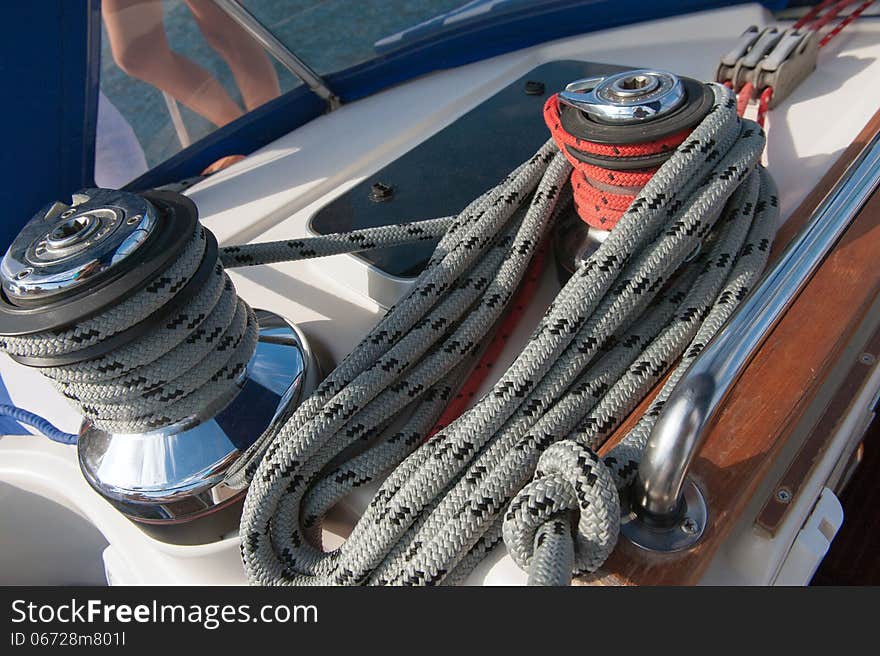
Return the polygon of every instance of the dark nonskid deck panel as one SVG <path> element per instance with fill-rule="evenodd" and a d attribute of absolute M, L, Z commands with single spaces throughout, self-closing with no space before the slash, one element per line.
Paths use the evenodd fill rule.
<path fill-rule="evenodd" d="M 543 120 L 543 105 L 549 96 L 576 79 L 618 72 L 627 68 L 585 62 L 559 61 L 537 67 L 361 183 L 319 210 L 310 220 L 310 229 L 319 235 L 457 214 L 481 193 L 494 186 L 514 168 L 536 151 L 550 136 Z M 356 255 L 392 276 L 407 277 L 418 275 L 433 250 L 436 242 L 425 243 L 368 252 Z M 393 188 L 393 198 L 382 203 L 370 199 L 372 184 L 380 182 Z M 525 92 L 527 80 L 544 84 L 544 93 L 532 95 Z"/>

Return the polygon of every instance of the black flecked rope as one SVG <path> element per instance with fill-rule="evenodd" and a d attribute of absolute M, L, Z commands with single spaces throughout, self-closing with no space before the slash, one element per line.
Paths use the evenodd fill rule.
<path fill-rule="evenodd" d="M 319 237 L 224 248 L 202 293 L 164 325 L 101 359 L 45 371 L 88 415 L 110 431 L 133 432 L 182 418 L 229 391 L 253 351 L 257 328 L 251 310 L 237 295 L 223 269 L 439 239 L 433 255 L 408 292 L 286 421 L 269 429 L 229 472 L 228 484 L 249 487 L 241 522 L 242 558 L 250 581 L 265 584 L 447 584 L 459 582 L 503 538 L 512 556 L 539 583 L 558 583 L 599 566 L 614 546 L 619 518 L 618 489 L 630 480 L 653 422 L 674 384 L 755 281 L 765 262 L 779 212 L 772 183 L 757 161 L 764 146 L 763 132 L 752 122 L 737 118 L 733 93 L 714 84 L 715 106 L 644 188 L 604 242 L 559 292 L 520 354 L 482 400 L 426 443 L 422 442 L 518 286 L 535 251 L 560 213 L 571 211 L 570 166 L 552 141 L 455 217 Z M 25 356 L 65 353 L 94 344 L 146 318 L 172 300 L 203 260 L 205 239 L 200 227 L 186 252 L 143 293 L 79 326 L 49 335 L 6 338 L 3 348 Z M 328 554 L 320 545 L 322 515 L 352 489 L 385 479 L 344 545 Z M 681 355 L 683 359 L 653 406 L 616 450 L 602 461 L 593 452 Z M 702 244 L 699 258 L 687 259 Z"/>
<path fill-rule="evenodd" d="M 537 535 L 550 535 L 563 514 L 579 513 L 574 551 L 574 571 L 597 568 L 616 538 L 616 467 L 609 468 L 591 452 L 693 341 L 690 353 L 716 324 L 716 305 L 730 311 L 762 263 L 769 241 L 749 228 L 762 223 L 769 239 L 776 227 L 775 196 L 757 162 L 765 142 L 761 129 L 737 117 L 731 92 L 714 85 L 715 104 L 708 115 L 641 192 L 609 237 L 559 293 L 520 355 L 481 401 L 424 445 L 416 448 L 442 405 L 430 405 L 454 389 L 461 363 L 473 354 L 516 287 L 534 249 L 565 204 L 556 202 L 571 169 L 551 143 L 453 219 L 427 266 L 410 290 L 278 431 L 263 437 L 229 478 L 232 483 L 251 482 L 241 520 L 242 556 L 250 581 L 263 584 L 434 584 L 459 582 L 504 533 L 508 547 L 519 563 L 529 566 Z M 344 545 L 328 553 L 320 547 L 321 515 L 350 490 L 389 473 Z M 568 441 L 548 453 L 555 458 L 533 484 L 563 496 L 553 501 L 530 484 L 523 500 L 510 504 L 535 471 L 542 451 L 568 436 L 581 451 L 569 451 Z M 553 572 L 548 582 L 567 580 L 572 572 L 561 571 L 541 552 L 535 571 Z M 569 550 L 550 537 L 539 540 L 561 560 L 569 561 Z M 590 487 L 601 491 L 588 512 L 577 495 Z M 535 526 L 522 522 L 525 538 L 516 529 L 518 515 L 543 519 Z M 703 242 L 700 258 L 686 266 L 687 258 Z M 636 444 L 624 469 L 638 457 Z"/>

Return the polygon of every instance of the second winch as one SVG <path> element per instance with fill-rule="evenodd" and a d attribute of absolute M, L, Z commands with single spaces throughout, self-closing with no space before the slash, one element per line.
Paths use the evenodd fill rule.
<path fill-rule="evenodd" d="M 638 69 L 608 76 L 583 79 L 568 84 L 563 92 L 549 99 L 544 110 L 545 120 L 555 140 L 573 167 L 571 178 L 576 214 L 560 222 L 554 237 L 554 245 L 561 276 L 567 277 L 593 253 L 640 191 L 710 110 L 714 99 L 710 87 L 696 80 L 653 69 Z"/>

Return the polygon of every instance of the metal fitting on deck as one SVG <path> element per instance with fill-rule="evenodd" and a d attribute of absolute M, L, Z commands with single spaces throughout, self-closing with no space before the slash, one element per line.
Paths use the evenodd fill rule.
<path fill-rule="evenodd" d="M 768 107 L 773 108 L 781 102 L 816 68 L 819 46 L 818 32 L 792 28 L 782 31 L 774 25 L 761 30 L 752 25 L 741 35 L 734 48 L 722 57 L 716 72 L 716 82 L 729 83 L 736 92 L 747 83 L 754 85 L 753 97 L 758 97 L 765 88 L 772 88 L 773 94 Z"/>

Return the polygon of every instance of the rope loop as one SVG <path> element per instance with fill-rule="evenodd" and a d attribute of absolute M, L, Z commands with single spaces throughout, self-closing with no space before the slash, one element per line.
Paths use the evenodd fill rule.
<path fill-rule="evenodd" d="M 541 455 L 533 478 L 513 499 L 504 518 L 503 535 L 510 554 L 520 567 L 529 571 L 529 583 L 535 585 L 545 585 L 555 577 L 567 584 L 572 573 L 593 572 L 604 562 L 615 546 L 618 534 L 620 509 L 617 487 L 609 470 L 592 450 L 571 440 L 565 440 L 549 446 Z M 562 567 L 552 562 L 559 558 L 559 543 L 571 542 L 572 518 L 576 526 L 571 567 L 563 578 L 556 575 Z"/>

